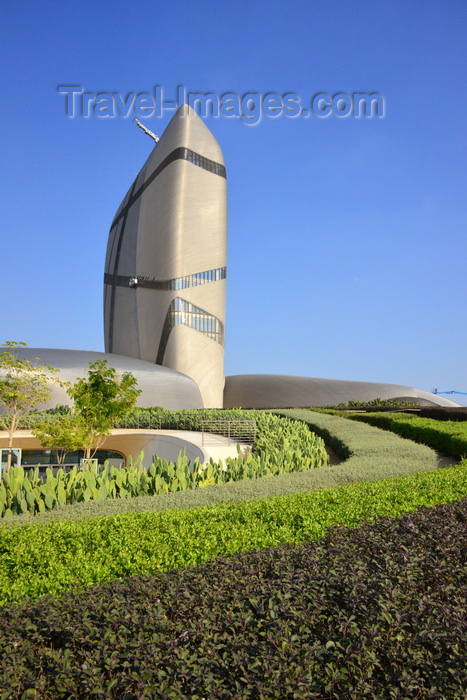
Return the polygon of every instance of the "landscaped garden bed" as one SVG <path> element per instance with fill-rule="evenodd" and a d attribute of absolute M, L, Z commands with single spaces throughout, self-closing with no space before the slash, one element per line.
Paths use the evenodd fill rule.
<path fill-rule="evenodd" d="M 465 523 L 467 515 L 467 477 L 464 462 L 442 470 L 434 450 L 368 424 L 309 410 L 282 411 L 300 431 L 319 433 L 344 460 L 341 464 L 154 495 L 83 502 L 60 507 L 34 517 L 26 513 L 3 521 L 0 530 L 0 635 L 0 699 L 105 697 L 111 699 L 188 698 L 373 698 L 460 698 L 464 688 L 463 659 L 465 652 L 462 591 L 465 579 Z M 440 434 L 455 435 L 454 425 L 446 423 Z M 413 431 L 413 439 L 421 439 L 423 432 Z"/>
<path fill-rule="evenodd" d="M 225 502 L 264 498 L 310 491 L 320 488 L 328 488 L 356 481 L 372 481 L 388 477 L 397 477 L 435 469 L 439 466 L 438 455 L 431 449 L 374 427 L 350 422 L 342 418 L 307 410 L 298 409 L 281 412 L 294 424 L 294 450 L 298 464 L 303 463 L 300 453 L 306 452 L 305 436 L 308 440 L 309 430 L 320 435 L 344 461 L 331 467 L 283 472 L 271 478 L 245 479 L 228 483 L 221 483 L 205 488 L 197 488 L 159 493 L 157 498 L 145 495 L 137 496 L 133 490 L 131 498 L 114 498 L 96 502 L 89 500 L 35 515 L 40 521 L 61 518 L 79 518 L 85 516 L 107 515 L 140 510 L 157 511 L 172 508 L 186 509 L 199 506 Z M 207 411 L 185 411 L 176 413 L 182 417 L 187 428 L 191 429 L 200 415 L 207 415 Z M 138 413 L 144 414 L 152 426 L 160 417 L 160 410 L 136 411 L 137 421 L 142 420 Z M 271 445 L 278 449 L 278 458 L 284 459 L 280 446 L 280 434 L 273 436 Z M 27 513 L 8 519 L 17 523 L 28 522 L 32 516 Z M 245 411 L 241 414 L 252 417 L 256 414 L 264 417 L 271 415 L 263 412 Z M 166 421 L 163 425 L 173 424 L 169 411 L 164 411 Z M 261 448 L 267 453 L 267 434 Z"/>
<path fill-rule="evenodd" d="M 390 431 L 410 440 L 425 444 L 443 453 L 458 459 L 467 458 L 467 421 L 438 419 L 403 413 L 375 413 L 371 414 L 357 413 L 348 413 L 344 417 Z"/>
<path fill-rule="evenodd" d="M 230 555 L 240 551 L 286 543 L 295 543 L 323 537 L 329 528 L 338 524 L 352 526 L 384 516 L 395 516 L 414 511 L 419 507 L 449 502 L 467 496 L 466 470 L 458 466 L 400 478 L 350 484 L 331 489 L 324 489 L 267 499 L 235 502 L 185 510 L 168 510 L 161 512 L 130 512 L 112 516 L 41 522 L 0 528 L 0 604 L 36 597 L 49 593 L 60 594 L 69 589 L 136 574 L 149 573 L 198 564 L 218 555 Z"/>
<path fill-rule="evenodd" d="M 176 463 L 154 456 L 152 464 L 147 470 L 137 464 L 131 464 L 128 468 L 104 467 L 80 469 L 76 467 L 66 472 L 61 468 L 55 473 L 49 468 L 44 482 L 38 469 L 26 471 L 21 467 L 13 467 L 0 476 L 0 517 L 6 518 L 25 513 L 36 514 L 52 510 L 69 504 L 118 498 L 123 499 L 143 495 L 153 496 L 248 479 L 252 479 L 308 470 L 324 466 L 329 462 L 323 440 L 310 431 L 305 424 L 271 414 L 255 411 L 247 412 L 237 411 L 237 415 L 242 416 L 246 413 L 255 420 L 257 431 L 253 446 L 254 452 L 249 451 L 245 456 L 229 457 L 216 463 L 212 459 L 204 466 L 196 459 L 193 464 L 181 453 Z M 201 417 L 220 412 L 200 411 L 178 412 L 179 421 L 185 430 L 200 426 Z"/>
<path fill-rule="evenodd" d="M 110 699 L 201 698 L 320 698 L 380 699 L 409 698 L 462 698 L 465 688 L 465 623 L 463 616 L 465 573 L 465 527 L 467 504 L 465 500 L 422 510 L 396 519 L 387 517 L 355 529 L 334 529 L 319 541 L 268 548 L 217 559 L 200 566 L 147 576 L 130 577 L 81 592 L 67 593 L 59 602 L 52 596 L 35 603 L 8 606 L 1 611 L 0 642 L 0 691 L 4 700 L 105 697 Z M 63 552 L 71 545 L 66 539 Z"/>

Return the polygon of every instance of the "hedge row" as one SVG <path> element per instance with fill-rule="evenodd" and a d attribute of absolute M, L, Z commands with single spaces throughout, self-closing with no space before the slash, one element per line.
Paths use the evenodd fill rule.
<path fill-rule="evenodd" d="M 421 445 L 407 439 L 394 441 L 394 437 L 383 430 L 376 430 L 369 426 L 364 430 L 355 430 L 355 426 L 346 419 L 350 415 L 358 416 L 363 414 L 342 414 L 333 410 L 332 414 L 311 411 L 307 409 L 285 409 L 273 412 L 279 415 L 305 422 L 311 430 L 323 438 L 328 445 L 334 449 L 336 453 L 346 460 L 346 471 L 351 474 L 354 469 L 358 470 L 365 469 L 376 475 L 377 468 L 382 479 L 391 468 L 402 468 L 408 473 L 438 467 L 438 460 L 436 454 L 425 445 Z"/>
<path fill-rule="evenodd" d="M 347 418 L 358 421 L 393 432 L 405 438 L 423 443 L 443 453 L 459 459 L 467 457 L 467 422 L 451 421 L 440 421 L 404 413 L 364 414 L 346 414 Z"/>
<path fill-rule="evenodd" d="M 156 407 L 148 408 L 133 408 L 122 420 L 115 423 L 115 428 L 142 429 L 160 429 L 201 430 L 202 422 L 217 419 L 224 421 L 228 420 L 249 419 L 260 420 L 264 412 L 257 410 L 235 409 L 183 409 L 177 411 Z M 69 407 L 63 406 L 55 409 L 50 409 L 46 411 L 31 413 L 21 418 L 19 428 L 24 429 L 30 429 L 35 427 L 38 422 L 45 422 L 54 420 L 58 414 L 69 413 Z"/>
<path fill-rule="evenodd" d="M 415 510 L 419 506 L 448 502 L 467 495 L 467 482 L 465 470 L 459 467 L 423 473 L 400 479 L 391 479 L 370 483 L 361 483 L 271 499 L 232 503 L 183 511 L 141 512 L 71 521 L 59 521 L 0 528 L 0 603 L 19 601 L 26 597 L 35 598 L 47 593 L 60 594 L 73 587 L 83 586 L 136 574 L 150 573 L 201 563 L 215 556 L 288 542 L 296 542 L 323 537 L 329 527 L 338 524 L 352 526 L 386 515 L 396 516 Z"/>
<path fill-rule="evenodd" d="M 398 519 L 387 518 L 358 529 L 334 529 L 323 540 L 296 546 L 286 545 L 215 560 L 201 566 L 148 577 L 134 577 L 63 597 L 59 603 L 51 596 L 35 604 L 11 606 L 0 613 L 0 691 L 3 700 L 101 697 L 118 700 L 163 698 L 282 699 L 439 699 L 464 697 L 467 681 L 465 672 L 466 638 L 463 591 L 467 573 L 465 560 L 467 501 L 422 510 Z"/>
<path fill-rule="evenodd" d="M 422 407 L 418 413 L 419 417 L 430 418 L 445 421 L 445 420 L 456 421 L 467 421 L 467 406 L 460 406 L 456 407 Z"/>
<path fill-rule="evenodd" d="M 353 409 L 351 408 L 367 409 L 391 407 L 410 407 L 419 408 L 420 403 L 416 400 L 412 401 L 408 399 L 387 399 L 377 398 L 369 401 L 350 400 L 346 403 L 342 402 L 339 404 L 329 405 L 324 408 L 329 409 Z"/>
<path fill-rule="evenodd" d="M 227 502 L 266 498 L 289 494 L 312 491 L 319 488 L 328 488 L 357 481 L 370 481 L 391 477 L 398 477 L 438 468 L 438 458 L 435 452 L 426 446 L 418 445 L 387 432 L 370 426 L 349 421 L 342 418 L 306 410 L 284 411 L 289 418 L 305 420 L 309 428 L 322 437 L 346 462 L 330 467 L 277 475 L 273 477 L 254 479 L 246 479 L 232 483 L 160 495 L 155 498 L 142 496 L 129 499 L 112 499 L 97 503 L 89 502 L 68 505 L 64 508 L 35 516 L 38 520 L 75 519 L 87 516 L 107 515 L 138 511 L 160 511 L 179 508 L 184 509 Z M 19 524 L 31 521 L 31 516 L 24 514 L 0 523 Z M 301 423 L 296 423 L 297 429 L 308 429 Z M 271 414 L 259 413 L 264 416 Z"/>

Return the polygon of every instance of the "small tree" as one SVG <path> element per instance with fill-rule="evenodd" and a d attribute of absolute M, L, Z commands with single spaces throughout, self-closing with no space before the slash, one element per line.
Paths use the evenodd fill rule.
<path fill-rule="evenodd" d="M 55 450 L 57 454 L 57 461 L 59 465 L 63 465 L 66 456 L 69 452 L 73 452 L 81 448 L 86 441 L 86 434 L 85 427 L 79 417 L 72 413 L 54 416 L 50 421 L 38 423 L 31 432 L 40 440 L 42 446 L 48 449 Z"/>
<path fill-rule="evenodd" d="M 116 420 L 122 419 L 129 410 L 135 405 L 137 398 L 141 392 L 136 388 L 137 382 L 134 376 L 127 371 L 121 376 L 117 375 L 115 368 L 108 366 L 107 360 L 89 363 L 88 378 L 81 378 L 67 390 L 70 396 L 74 401 L 74 411 L 78 418 L 84 434 L 82 446 L 84 450 L 86 460 L 93 456 L 111 430 Z"/>
<path fill-rule="evenodd" d="M 11 466 L 11 455 L 13 444 L 13 437 L 21 417 L 32 411 L 38 405 L 51 399 L 51 381 L 63 385 L 55 375 L 57 370 L 47 365 L 42 366 L 38 364 L 40 358 L 35 358 L 36 365 L 26 358 L 22 359 L 18 358 L 18 348 L 26 347 L 26 343 L 7 341 L 4 345 L 9 349 L 4 352 L 0 353 L 0 406 L 4 406 L 4 412 L 0 413 L 0 426 L 8 432 L 8 446 L 7 471 Z"/>

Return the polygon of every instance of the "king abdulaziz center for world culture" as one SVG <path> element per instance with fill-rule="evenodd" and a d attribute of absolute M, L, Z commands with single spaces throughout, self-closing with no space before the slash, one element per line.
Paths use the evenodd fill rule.
<path fill-rule="evenodd" d="M 104 273 L 104 317 L 105 353 L 69 350 L 26 348 L 19 350 L 19 357 L 36 358 L 58 369 L 63 380 L 74 381 L 85 372 L 90 361 L 104 359 L 120 373 L 131 370 L 141 388 L 138 406 L 159 406 L 170 409 L 213 407 L 267 408 L 324 406 L 356 400 L 406 399 L 427 405 L 456 406 L 454 402 L 429 392 L 406 386 L 281 375 L 248 375 L 224 376 L 225 309 L 227 274 L 227 184 L 225 164 L 220 146 L 200 117 L 185 104 L 176 113 L 124 197 L 110 227 Z M 54 389 L 51 405 L 70 403 L 63 389 Z"/>

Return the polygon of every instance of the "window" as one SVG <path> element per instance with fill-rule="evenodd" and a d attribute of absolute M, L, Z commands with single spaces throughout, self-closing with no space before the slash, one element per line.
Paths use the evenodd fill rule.
<path fill-rule="evenodd" d="M 177 325 L 184 325 L 192 328 L 208 336 L 223 345 L 223 325 L 219 319 L 187 301 L 177 297 L 171 303 L 168 315 L 168 321 L 169 331 Z"/>
<path fill-rule="evenodd" d="M 183 277 L 170 280 L 166 283 L 166 288 L 174 291 L 200 285 L 211 282 L 222 280 L 226 278 L 226 268 L 224 267 L 193 274 Z M 150 283 L 143 282 L 143 286 L 149 286 Z M 156 284 L 165 284 L 161 282 Z"/>
<path fill-rule="evenodd" d="M 14 451 L 19 453 L 19 460 L 13 463 L 19 463 L 26 468 L 33 468 L 38 466 L 44 469 L 50 466 L 57 468 L 59 464 L 56 450 L 36 449 L 23 449 Z M 100 449 L 95 453 L 94 458 L 98 459 L 98 464 L 102 466 L 107 460 L 111 466 L 125 467 L 125 459 L 124 455 L 117 451 Z M 75 465 L 79 465 L 84 456 L 84 450 L 78 450 L 66 454 L 63 464 L 66 468 L 70 468 Z M 4 460 L 6 466 L 6 450 L 0 450 L 2 459 L 2 466 Z"/>
<path fill-rule="evenodd" d="M 2 448 L 0 451 L 0 474 L 3 469 L 7 468 L 8 462 L 8 454 L 10 451 L 8 448 Z M 18 466 L 21 462 L 21 452 L 22 452 L 21 448 L 17 449 L 11 449 L 11 466 Z"/>
<path fill-rule="evenodd" d="M 40 464 L 42 466 L 48 466 L 52 463 L 53 464 L 57 462 L 55 450 L 52 455 L 52 450 L 30 449 L 23 449 L 22 451 L 21 466 L 36 466 Z"/>
<path fill-rule="evenodd" d="M 129 277 L 119 275 L 115 276 L 109 273 L 105 273 L 104 278 L 104 283 L 111 285 L 134 288 L 142 288 L 177 291 L 188 288 L 226 279 L 226 267 L 201 272 L 169 280 L 152 280 L 145 277 Z"/>

